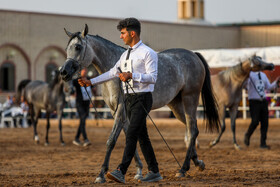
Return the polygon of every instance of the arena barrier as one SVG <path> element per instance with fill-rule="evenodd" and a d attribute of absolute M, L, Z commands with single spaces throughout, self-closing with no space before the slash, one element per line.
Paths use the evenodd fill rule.
<path fill-rule="evenodd" d="M 247 113 L 249 110 L 248 100 L 248 96 L 245 89 L 243 89 L 242 92 L 242 98 L 239 108 L 238 106 L 238 111 L 241 111 L 242 113 L 242 117 L 243 119 L 247 119 Z M 275 113 L 275 117 L 278 118 L 280 118 L 280 106 L 277 106 L 277 102 L 273 106 L 270 102 L 269 104 L 269 111 L 276 111 Z M 166 106 L 163 107 L 152 111 L 159 112 L 171 112 L 171 110 Z M 278 96 L 279 97 L 280 97 L 280 93 L 275 94 L 271 93 L 266 93 L 267 97 L 273 98 L 277 98 L 275 100 L 277 101 Z M 110 112 L 110 109 L 107 107 L 103 107 L 105 108 L 96 108 L 97 112 Z M 71 112 L 76 112 L 76 108 L 65 108 L 63 111 L 66 113 Z M 93 101 L 103 101 L 103 97 L 101 96 L 97 96 L 92 98 Z M 199 111 L 203 111 L 203 107 L 199 105 L 198 110 Z M 95 109 L 94 108 L 90 108 L 90 112 L 94 113 L 95 111 Z"/>

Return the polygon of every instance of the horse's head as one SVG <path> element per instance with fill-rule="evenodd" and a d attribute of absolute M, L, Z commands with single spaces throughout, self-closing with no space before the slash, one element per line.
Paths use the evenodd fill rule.
<path fill-rule="evenodd" d="M 58 69 L 54 69 L 56 70 L 53 70 L 51 74 L 52 78 L 51 83 L 50 81 L 50 86 L 53 87 L 56 85 L 61 84 L 65 83 L 64 82 L 62 79 L 62 77 L 59 70 Z"/>
<path fill-rule="evenodd" d="M 254 55 L 249 59 L 250 61 L 251 71 L 252 71 L 256 72 L 254 71 L 270 70 L 274 70 L 274 64 L 272 63 L 270 63 L 263 61 L 261 57 Z"/>
<path fill-rule="evenodd" d="M 65 29 L 64 29 L 66 33 L 69 37 L 70 38 L 66 49 L 67 54 L 67 58 L 64 64 L 60 70 L 60 73 L 64 81 L 68 81 L 77 76 L 80 70 L 85 67 L 88 67 L 92 61 L 93 57 L 93 51 L 89 44 L 87 40 L 88 27 L 89 26 L 85 25 L 85 29 L 81 32 L 71 33 Z"/>

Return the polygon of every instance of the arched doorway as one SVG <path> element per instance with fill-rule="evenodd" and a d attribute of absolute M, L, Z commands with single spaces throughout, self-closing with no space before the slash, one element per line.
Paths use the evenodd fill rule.
<path fill-rule="evenodd" d="M 62 48 L 55 46 L 48 46 L 39 52 L 39 53 L 35 60 L 34 66 L 35 80 L 40 80 L 44 81 L 49 82 L 49 81 L 51 77 L 51 71 L 56 68 L 57 68 L 64 63 L 66 58 L 66 54 L 64 50 Z"/>
<path fill-rule="evenodd" d="M 0 87 L 3 92 L 14 92 L 15 90 L 15 67 L 14 63 L 10 62 L 5 62 L 1 65 L 0 70 Z"/>

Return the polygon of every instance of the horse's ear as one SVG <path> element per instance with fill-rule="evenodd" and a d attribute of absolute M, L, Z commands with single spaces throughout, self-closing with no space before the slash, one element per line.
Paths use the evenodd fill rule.
<path fill-rule="evenodd" d="M 84 38 L 88 33 L 88 26 L 89 25 L 85 24 L 85 29 L 83 31 L 81 36 Z"/>
<path fill-rule="evenodd" d="M 65 33 L 67 34 L 70 39 L 73 35 L 74 34 L 68 31 L 64 28 Z"/>

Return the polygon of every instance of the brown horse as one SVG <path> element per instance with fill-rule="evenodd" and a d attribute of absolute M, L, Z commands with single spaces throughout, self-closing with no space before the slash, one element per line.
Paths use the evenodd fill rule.
<path fill-rule="evenodd" d="M 225 116 L 226 108 L 229 108 L 229 113 L 231 120 L 231 128 L 233 135 L 233 141 L 235 149 L 239 150 L 240 148 L 236 141 L 235 130 L 235 123 L 237 115 L 238 110 L 238 106 L 241 100 L 242 96 L 242 89 L 245 82 L 248 78 L 251 71 L 274 70 L 274 64 L 265 62 L 258 56 L 253 55 L 252 57 L 236 65 L 218 73 L 218 74 L 211 76 L 213 89 L 214 93 L 215 93 L 219 108 L 219 114 L 221 122 L 221 130 L 218 136 L 214 141 L 210 142 L 210 147 L 212 147 L 219 142 L 222 135 L 225 130 Z"/>

